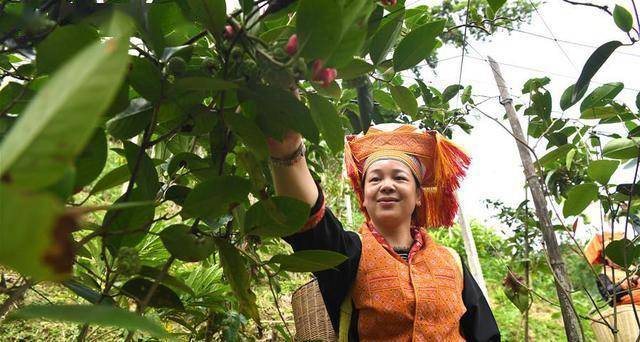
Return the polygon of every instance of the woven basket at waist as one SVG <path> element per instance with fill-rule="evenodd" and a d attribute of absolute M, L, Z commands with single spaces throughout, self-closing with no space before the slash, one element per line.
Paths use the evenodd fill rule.
<path fill-rule="evenodd" d="M 295 340 L 300 341 L 318 340 L 323 341 L 337 341 L 336 336 L 323 300 L 317 280 L 314 278 L 296 290 L 292 296 L 292 304 L 296 331 Z"/>

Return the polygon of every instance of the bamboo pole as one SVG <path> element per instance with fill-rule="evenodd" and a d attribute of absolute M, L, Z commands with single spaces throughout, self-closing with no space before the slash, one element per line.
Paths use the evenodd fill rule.
<path fill-rule="evenodd" d="M 461 229 L 461 233 L 469 265 L 469 269 L 473 277 L 482 291 L 488 302 L 488 294 L 484 277 L 482 271 L 473 234 L 465 219 L 462 208 L 462 202 L 458 199 L 459 206 L 458 217 L 458 222 Z"/>
<path fill-rule="evenodd" d="M 505 108 L 516 142 L 523 166 L 526 179 L 533 198 L 537 216 L 540 223 L 547 252 L 554 277 L 557 294 L 561 308 L 567 340 L 572 341 L 582 341 L 581 327 L 570 295 L 571 291 L 571 286 L 559 248 L 548 211 L 545 197 L 540 180 L 535 171 L 531 156 L 527 146 L 525 146 L 525 137 L 507 88 L 499 66 L 494 59 L 489 56 L 489 61 L 501 98 L 501 103 Z"/>

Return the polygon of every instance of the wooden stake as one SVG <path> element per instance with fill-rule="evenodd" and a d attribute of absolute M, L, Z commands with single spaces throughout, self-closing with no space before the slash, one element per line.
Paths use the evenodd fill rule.
<path fill-rule="evenodd" d="M 576 341 L 582 341 L 581 326 L 570 296 L 571 286 L 552 225 L 545 197 L 540 180 L 536 173 L 528 147 L 524 145 L 526 140 L 506 85 L 501 73 L 499 65 L 489 56 L 489 62 L 500 93 L 501 103 L 505 108 L 516 142 L 524 169 L 525 176 L 532 195 L 538 219 L 540 223 L 545 245 L 555 281 L 557 295 L 561 308 L 567 340 L 571 342 Z"/>
<path fill-rule="evenodd" d="M 482 291 L 487 301 L 489 299 L 485 281 L 480 264 L 476 246 L 472 231 L 468 226 L 464 217 L 462 207 L 462 202 L 458 199 L 459 206 L 458 215 L 458 222 L 461 228 L 461 233 L 469 265 L 469 269 L 473 277 Z"/>

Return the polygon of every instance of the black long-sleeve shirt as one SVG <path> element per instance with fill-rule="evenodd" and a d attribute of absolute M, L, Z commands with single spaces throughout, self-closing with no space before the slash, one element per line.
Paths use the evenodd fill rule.
<path fill-rule="evenodd" d="M 331 250 L 344 254 L 348 259 L 335 268 L 313 273 L 317 279 L 323 299 L 335 331 L 339 332 L 340 307 L 355 281 L 362 250 L 361 240 L 356 233 L 344 230 L 341 223 L 334 215 L 329 208 L 326 208 L 324 216 L 314 228 L 284 238 L 292 247 L 294 251 L 316 249 Z M 461 333 L 467 341 L 500 341 L 500 333 L 496 322 L 489 306 L 481 290 L 463 262 L 463 272 L 464 286 L 462 294 L 462 299 L 467 310 L 460 320 Z M 349 341 L 359 341 L 357 329 L 358 315 L 357 310 L 353 309 L 349 333 Z M 322 192 L 319 188 L 319 197 L 312 210 L 312 214 L 320 210 L 324 201 Z"/>

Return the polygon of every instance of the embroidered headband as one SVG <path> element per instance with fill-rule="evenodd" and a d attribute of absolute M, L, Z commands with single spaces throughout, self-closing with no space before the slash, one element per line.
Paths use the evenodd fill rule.
<path fill-rule="evenodd" d="M 419 181 L 421 189 L 421 206 L 417 206 L 413 224 L 422 227 L 433 228 L 452 225 L 458 209 L 458 204 L 455 194 L 470 162 L 469 156 L 459 147 L 436 131 L 427 131 L 421 130 L 412 125 L 400 124 L 381 124 L 369 128 L 367 134 L 351 135 L 346 137 L 344 157 L 346 170 L 352 186 L 357 194 L 361 211 L 370 219 L 363 205 L 363 194 L 362 179 L 368 167 L 376 161 L 383 159 L 396 159 L 401 161 L 409 167 Z"/>

